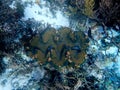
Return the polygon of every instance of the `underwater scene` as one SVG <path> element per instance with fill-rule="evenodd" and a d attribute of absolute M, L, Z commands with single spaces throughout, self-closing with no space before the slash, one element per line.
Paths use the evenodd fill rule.
<path fill-rule="evenodd" d="M 120 90 L 120 0 L 0 0 L 0 90 Z"/>

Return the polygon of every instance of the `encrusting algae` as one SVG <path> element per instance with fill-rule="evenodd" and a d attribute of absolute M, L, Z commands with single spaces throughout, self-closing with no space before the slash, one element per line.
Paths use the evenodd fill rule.
<path fill-rule="evenodd" d="M 32 48 L 31 50 L 29 49 L 29 53 L 28 55 L 32 57 L 37 59 L 40 63 L 40 64 L 44 65 L 48 63 L 54 65 L 58 67 L 61 66 L 59 67 L 65 66 L 74 67 L 78 66 L 83 63 L 85 59 L 86 51 L 88 44 L 88 39 L 86 38 L 85 37 L 84 33 L 80 31 L 74 31 L 69 28 L 65 28 L 60 28 L 60 30 L 55 30 L 54 28 L 50 28 L 39 34 L 32 38 L 32 40 L 30 42 L 30 47 L 28 48 Z"/>

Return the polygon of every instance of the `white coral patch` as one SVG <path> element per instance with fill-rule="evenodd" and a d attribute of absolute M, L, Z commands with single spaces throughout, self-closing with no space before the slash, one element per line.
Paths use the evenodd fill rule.
<path fill-rule="evenodd" d="M 46 3 L 41 1 L 40 5 L 39 5 L 35 3 L 31 4 L 33 5 L 28 4 L 25 8 L 24 15 L 26 15 L 22 18 L 25 20 L 29 20 L 27 19 L 32 18 L 36 20 L 37 21 L 43 22 L 45 24 L 50 24 L 51 26 L 56 28 L 57 27 L 63 26 L 68 27 L 69 25 L 69 21 L 67 16 L 65 17 L 62 12 L 63 11 L 58 10 L 54 12 L 56 13 L 53 14 L 50 9 L 50 7 L 45 4 Z"/>
<path fill-rule="evenodd" d="M 108 31 L 109 36 L 111 37 L 115 37 L 119 35 L 120 35 L 119 33 L 112 29 Z"/>
<path fill-rule="evenodd" d="M 10 8 L 14 9 L 18 8 L 15 6 L 15 1 L 13 1 L 11 5 L 9 5 Z"/>
<path fill-rule="evenodd" d="M 110 47 L 110 48 L 106 50 L 106 54 L 110 54 L 115 56 L 116 54 L 117 56 L 118 48 L 114 46 L 112 47 Z"/>

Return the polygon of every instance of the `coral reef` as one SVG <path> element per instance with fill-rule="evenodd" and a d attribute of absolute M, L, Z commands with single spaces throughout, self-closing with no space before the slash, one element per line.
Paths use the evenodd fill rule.
<path fill-rule="evenodd" d="M 9 7 L 9 4 L 11 4 L 9 0 L 9 2 L 6 0 L 2 1 L 1 0 L 0 10 L 0 14 L 1 16 L 0 21 L 1 19 L 0 25 L 4 25 L 4 23 L 9 23 L 9 25 L 13 25 L 13 23 L 17 22 L 19 18 L 20 19 L 24 14 L 23 15 L 24 11 L 24 6 L 19 2 L 16 3 L 16 9 L 13 9 Z M 12 24 L 10 24 L 10 23 L 11 23 Z"/>
<path fill-rule="evenodd" d="M 77 14 L 78 15 L 83 14 L 89 17 L 90 18 L 92 18 L 94 14 L 93 9 L 94 9 L 95 1 L 93 0 L 73 0 L 75 1 L 71 0 L 67 0 L 66 3 L 67 5 L 68 3 L 68 11 L 72 12 L 70 13 L 76 15 Z"/>
<path fill-rule="evenodd" d="M 0 25 L 0 52 L 7 53 L 13 53 L 15 51 L 21 46 L 19 42 L 17 42 L 16 38 L 20 38 L 16 35 L 18 35 L 18 33 L 22 28 L 20 24 L 21 22 L 19 20 L 23 15 L 23 5 L 19 2 L 15 5 L 17 5 L 17 8 L 14 10 L 9 7 L 9 6 L 7 5 L 11 3 L 9 2 L 5 0 L 6 1 L 1 1 L 0 4 L 1 2 L 0 9 L 0 16 L 1 14 L 0 22 L 1 20 Z"/>
<path fill-rule="evenodd" d="M 84 9 L 83 13 L 89 17 L 93 17 L 94 11 L 93 13 L 94 4 L 95 4 L 94 0 L 85 0 L 84 3 L 85 1 Z"/>
<path fill-rule="evenodd" d="M 83 14 L 90 18 L 95 20 L 99 22 L 99 23 L 103 23 L 107 26 L 113 27 L 118 30 L 119 30 L 120 26 L 119 28 L 120 22 L 120 15 L 119 17 L 120 11 L 119 12 L 120 6 L 120 4 L 118 0 L 77 0 L 71 1 L 73 0 L 68 0 L 67 3 L 68 5 L 69 3 L 69 7 L 68 11 L 73 12 L 71 13 L 80 17 L 81 14 Z M 116 28 L 116 25 L 118 25 L 118 28 Z"/>
<path fill-rule="evenodd" d="M 94 12 L 95 10 L 95 15 L 99 21 L 99 22 L 103 22 L 105 25 L 113 27 L 113 26 L 120 25 L 120 15 L 119 17 L 120 11 L 120 2 L 117 0 L 102 0 L 97 2 L 97 0 L 96 1 L 96 3 L 95 3 L 97 7 L 96 6 Z"/>
<path fill-rule="evenodd" d="M 57 0 L 4 0 L 0 1 L 0 62 L 0 90 L 119 90 L 120 88 L 120 45 L 119 8 L 119 0 Z M 96 17 L 92 14 L 95 12 Z"/>
<path fill-rule="evenodd" d="M 14 41 L 15 37 L 14 34 L 16 33 L 11 32 L 7 32 L 1 31 L 0 34 L 0 52 L 3 52 L 0 54 L 7 53 L 14 53 L 12 52 L 17 51 L 17 49 L 21 46 L 20 43 Z"/>

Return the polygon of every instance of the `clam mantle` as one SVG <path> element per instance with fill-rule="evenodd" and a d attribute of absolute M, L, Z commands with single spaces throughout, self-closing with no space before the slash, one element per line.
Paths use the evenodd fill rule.
<path fill-rule="evenodd" d="M 58 30 L 57 30 L 53 28 L 49 28 L 44 31 L 43 32 L 36 35 L 30 40 L 29 45 L 30 46 L 26 46 L 26 50 L 28 51 L 28 55 L 33 58 L 38 60 L 42 66 L 43 65 L 50 64 L 59 67 L 67 66 L 70 67 L 75 67 L 80 65 L 85 59 L 86 51 L 88 44 L 89 40 L 86 37 L 83 32 L 79 31 L 74 31 L 69 28 L 65 27 L 63 27 Z"/>

